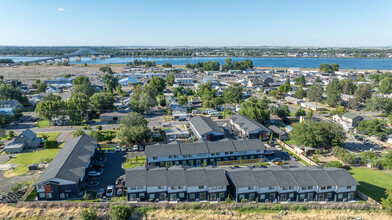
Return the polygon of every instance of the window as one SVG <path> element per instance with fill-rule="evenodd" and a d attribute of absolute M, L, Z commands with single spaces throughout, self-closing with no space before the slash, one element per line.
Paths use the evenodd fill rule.
<path fill-rule="evenodd" d="M 187 161 L 185 160 L 186 161 L 182 161 L 183 166 L 184 165 L 187 165 Z"/>
<path fill-rule="evenodd" d="M 39 193 L 39 197 L 41 198 L 45 198 L 45 193 Z"/>
<path fill-rule="evenodd" d="M 172 159 L 174 157 L 171 155 L 169 155 L 169 158 Z"/>
<path fill-rule="evenodd" d="M 327 186 L 327 189 L 331 189 L 332 187 L 331 186 Z"/>
<path fill-rule="evenodd" d="M 52 193 L 46 193 L 46 197 L 47 199 L 51 199 L 52 197 Z"/>
<path fill-rule="evenodd" d="M 176 190 L 177 188 L 177 186 L 175 186 L 171 187 L 172 190 Z"/>
<path fill-rule="evenodd" d="M 164 189 L 164 186 L 158 186 L 158 189 Z"/>
<path fill-rule="evenodd" d="M 209 196 L 209 200 L 212 201 L 216 201 L 216 194 L 210 194 Z"/>
<path fill-rule="evenodd" d="M 43 185 L 38 185 L 38 187 L 37 185 L 38 189 L 43 189 L 44 188 Z"/>
<path fill-rule="evenodd" d="M 327 188 L 325 187 L 321 187 L 321 190 L 325 190 Z"/>
<path fill-rule="evenodd" d="M 136 187 L 130 187 L 131 190 L 136 190 Z"/>
<path fill-rule="evenodd" d="M 137 186 L 137 189 L 143 189 L 143 186 Z"/>
<path fill-rule="evenodd" d="M 347 186 L 347 189 L 351 189 L 353 187 L 351 186 Z"/>
<path fill-rule="evenodd" d="M 183 155 L 184 158 L 187 158 L 189 156 L 187 155 Z"/>
<path fill-rule="evenodd" d="M 289 188 L 290 190 L 294 189 L 294 186 L 290 186 Z"/>
<path fill-rule="evenodd" d="M 255 188 L 253 186 L 249 186 L 248 189 L 249 190 L 253 190 Z"/>
<path fill-rule="evenodd" d="M 301 190 L 306 190 L 308 188 L 306 187 L 301 187 Z"/>
<path fill-rule="evenodd" d="M 337 198 L 338 196 L 338 199 L 343 199 L 343 194 L 338 194 Z"/>
<path fill-rule="evenodd" d="M 289 193 L 289 197 L 290 199 L 294 198 L 294 193 Z"/>
<path fill-rule="evenodd" d="M 204 188 L 204 186 L 200 186 L 197 188 L 202 189 Z"/>
<path fill-rule="evenodd" d="M 241 200 L 244 199 L 244 195 L 242 194 L 240 194 L 239 197 L 239 201 L 243 201 Z"/>
<path fill-rule="evenodd" d="M 183 186 L 178 186 L 178 189 L 183 189 L 185 187 Z"/>
<path fill-rule="evenodd" d="M 185 196 L 185 194 L 183 193 L 179 193 L 179 198 L 184 198 Z"/>
<path fill-rule="evenodd" d="M 283 187 L 282 190 L 288 190 L 288 187 Z"/>
<path fill-rule="evenodd" d="M 155 199 L 155 194 L 149 194 L 149 199 Z"/>
<path fill-rule="evenodd" d="M 259 195 L 260 200 L 264 200 L 265 198 L 265 194 L 260 194 L 260 197 Z"/>
<path fill-rule="evenodd" d="M 139 198 L 144 198 L 145 197 L 145 193 L 139 193 Z"/>
<path fill-rule="evenodd" d="M 194 198 L 195 200 L 195 194 L 193 193 L 191 194 L 189 194 L 189 199 L 193 200 Z"/>
<path fill-rule="evenodd" d="M 154 160 L 158 159 L 156 158 L 158 157 L 153 157 Z"/>
<path fill-rule="evenodd" d="M 136 199 L 136 194 L 129 194 L 129 200 L 132 201 L 136 201 L 137 197 Z"/>
<path fill-rule="evenodd" d="M 332 197 L 332 193 L 327 193 L 327 199 L 331 198 Z"/>
<path fill-rule="evenodd" d="M 178 158 L 178 155 L 174 155 L 174 158 Z"/>
<path fill-rule="evenodd" d="M 255 197 L 255 195 L 256 194 L 253 193 L 249 194 L 249 199 L 250 201 L 254 201 Z"/>
<path fill-rule="evenodd" d="M 269 190 L 273 190 L 274 188 L 274 186 L 271 186 L 270 185 Z"/>
<path fill-rule="evenodd" d="M 206 200 L 206 193 L 200 193 L 199 196 L 200 196 L 200 200 Z"/>
<path fill-rule="evenodd" d="M 313 188 L 313 186 L 308 186 L 308 188 L 309 190 Z"/>
<path fill-rule="evenodd" d="M 229 155 L 229 152 L 225 152 L 225 155 Z"/>
<path fill-rule="evenodd" d="M 259 153 L 262 151 L 260 150 L 255 151 L 258 153 Z"/>
<path fill-rule="evenodd" d="M 305 194 L 300 194 L 300 200 L 304 200 L 305 198 Z"/>
<path fill-rule="evenodd" d="M 230 154 L 234 154 L 234 152 L 230 152 Z"/>

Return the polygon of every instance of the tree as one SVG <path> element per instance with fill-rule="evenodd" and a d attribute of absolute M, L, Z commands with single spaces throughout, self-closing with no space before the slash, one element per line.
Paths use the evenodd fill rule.
<path fill-rule="evenodd" d="M 200 97 L 203 101 L 203 102 L 208 101 L 212 101 L 215 96 L 215 95 L 217 91 L 214 89 L 212 89 L 212 84 L 213 83 L 209 82 L 208 83 L 200 85 L 198 90 L 196 92 L 196 96 Z"/>
<path fill-rule="evenodd" d="M 117 134 L 117 138 L 121 140 L 122 143 L 129 144 L 140 143 L 144 140 L 146 140 L 149 136 L 149 130 L 147 126 L 148 123 L 140 113 L 132 112 L 127 115 L 122 117 L 120 121 L 120 128 Z"/>
<path fill-rule="evenodd" d="M 334 71 L 339 71 L 340 67 L 339 64 L 335 63 L 331 64 L 331 66 L 332 71 L 336 72 Z"/>
<path fill-rule="evenodd" d="M 30 104 L 27 97 L 23 95 L 22 91 L 17 87 L 15 86 L 17 85 L 11 86 L 13 85 L 6 84 L 2 81 L 0 81 L 0 100 L 13 100 L 13 99 L 18 101 L 25 107 L 29 107 L 30 105 Z M 11 81 L 14 82 L 15 85 L 15 83 L 15 81 Z"/>
<path fill-rule="evenodd" d="M 144 86 L 138 85 L 133 90 L 134 94 L 132 95 L 131 100 L 129 104 L 130 108 L 135 111 L 141 113 L 143 113 L 150 110 L 150 108 L 155 106 L 158 104 L 157 101 L 156 96 L 157 98 L 157 93 L 156 89 L 153 89 L 148 86 Z"/>
<path fill-rule="evenodd" d="M 392 168 L 392 151 L 390 151 L 392 150 L 388 151 L 388 153 L 383 156 L 383 166 L 388 169 L 391 170 Z"/>
<path fill-rule="evenodd" d="M 293 90 L 292 89 L 292 88 L 290 84 L 283 84 L 281 85 L 280 85 L 279 89 L 283 94 L 288 92 Z"/>
<path fill-rule="evenodd" d="M 120 123 L 121 125 L 125 125 L 126 127 L 139 126 L 145 126 L 145 128 L 148 124 L 148 121 L 144 118 L 142 114 L 136 112 L 132 112 L 126 115 L 121 118 Z"/>
<path fill-rule="evenodd" d="M 323 96 L 323 89 L 322 85 L 318 84 L 313 84 L 309 89 L 308 94 L 307 92 L 307 97 L 311 100 L 318 101 L 316 102 L 321 102 L 323 99 L 322 94 Z"/>
<path fill-rule="evenodd" d="M 46 91 L 47 85 L 44 83 L 39 83 L 37 86 L 37 91 L 38 93 L 42 93 Z"/>
<path fill-rule="evenodd" d="M 306 117 L 310 119 L 312 118 L 314 113 L 313 110 L 311 110 L 307 113 Z"/>
<path fill-rule="evenodd" d="M 340 115 L 346 113 L 347 111 L 344 106 L 338 106 L 337 110 L 336 108 L 336 113 Z"/>
<path fill-rule="evenodd" d="M 289 134 L 290 138 L 297 144 L 303 146 L 315 148 L 329 147 L 334 146 L 343 146 L 346 138 L 345 134 L 341 126 L 335 123 L 327 121 L 320 121 L 316 122 L 312 120 L 309 120 L 301 123 L 297 123 L 293 126 L 293 130 Z"/>
<path fill-rule="evenodd" d="M 387 77 L 382 80 L 381 80 L 379 88 L 379 91 L 384 94 L 390 94 L 392 91 L 392 83 L 391 81 L 392 79 L 388 77 Z"/>
<path fill-rule="evenodd" d="M 73 80 L 74 90 L 73 88 L 73 93 L 82 93 L 86 95 L 88 97 L 92 96 L 95 92 L 95 88 L 93 87 L 92 87 L 91 83 L 87 77 L 85 76 L 78 76 Z"/>
<path fill-rule="evenodd" d="M 109 215 L 111 220 L 124 220 L 128 219 L 132 212 L 131 208 L 129 206 L 123 205 L 111 205 L 110 208 Z"/>
<path fill-rule="evenodd" d="M 113 93 L 116 89 L 119 84 L 118 78 L 111 74 L 107 73 L 103 75 L 102 79 L 106 86 L 106 90 L 111 93 Z"/>
<path fill-rule="evenodd" d="M 386 106 L 386 99 L 380 96 L 372 95 L 371 98 L 366 100 L 366 106 L 365 110 L 375 112 L 379 112 L 384 110 Z"/>
<path fill-rule="evenodd" d="M 151 78 L 151 79 L 149 83 L 149 87 L 153 88 L 151 89 L 156 89 L 158 93 L 163 92 L 163 89 L 164 91 L 166 84 L 165 86 L 165 82 L 163 78 L 161 77 L 155 77 Z"/>
<path fill-rule="evenodd" d="M 320 77 L 321 76 L 317 76 L 315 80 L 315 83 L 322 83 L 322 81 Z"/>
<path fill-rule="evenodd" d="M 86 135 L 86 134 L 83 129 L 80 128 L 78 129 L 73 132 L 73 137 L 75 137 L 73 138 L 78 137 L 82 135 Z"/>
<path fill-rule="evenodd" d="M 386 190 L 385 195 L 386 193 L 386 198 L 381 198 L 381 202 L 383 206 L 384 207 L 386 212 L 390 215 L 392 215 L 392 188 L 390 188 Z"/>
<path fill-rule="evenodd" d="M 252 97 L 248 99 L 246 100 L 248 101 L 243 102 L 241 106 L 240 114 L 243 115 L 247 116 L 259 122 L 259 123 L 263 123 L 269 120 L 270 118 L 268 105 L 265 101 Z"/>
<path fill-rule="evenodd" d="M 103 66 L 105 67 L 100 67 L 99 70 L 100 71 L 104 73 L 113 74 L 113 72 L 110 66 Z"/>
<path fill-rule="evenodd" d="M 333 70 L 332 69 L 331 65 L 330 65 L 326 63 L 323 63 L 319 65 L 319 68 L 322 72 L 327 73 L 332 73 Z"/>
<path fill-rule="evenodd" d="M 180 105 L 187 105 L 188 101 L 188 99 L 187 95 L 183 95 L 178 97 L 177 98 Z"/>
<path fill-rule="evenodd" d="M 174 74 L 169 74 L 167 78 L 166 76 L 165 82 L 166 80 L 166 85 L 169 86 L 173 86 L 173 85 L 175 82 L 175 78 Z"/>
<path fill-rule="evenodd" d="M 223 95 L 224 101 L 227 103 L 234 103 L 236 104 L 241 103 L 243 96 L 243 87 L 235 83 L 233 85 L 228 87 L 225 90 L 224 88 Z"/>
<path fill-rule="evenodd" d="M 82 123 L 87 114 L 87 113 L 89 106 L 89 100 L 87 95 L 83 93 L 73 93 L 71 97 L 67 100 L 66 105 L 67 111 L 70 118 L 70 121 L 74 123 Z"/>
<path fill-rule="evenodd" d="M 162 67 L 165 68 L 171 68 L 172 66 L 172 64 L 165 62 L 167 63 L 162 64 Z"/>
<path fill-rule="evenodd" d="M 285 96 L 284 95 L 281 90 L 273 90 L 269 92 L 269 95 L 274 97 L 276 99 L 281 99 Z"/>
<path fill-rule="evenodd" d="M 290 77 L 287 77 L 285 83 L 285 84 L 290 85 Z"/>
<path fill-rule="evenodd" d="M 306 116 L 306 111 L 301 108 L 298 108 L 297 113 L 296 111 L 295 115 L 297 119 L 301 116 Z"/>
<path fill-rule="evenodd" d="M 305 90 L 301 87 L 296 91 L 295 92 L 294 96 L 299 99 L 301 99 L 307 96 L 307 94 Z"/>
<path fill-rule="evenodd" d="M 269 113 L 272 115 L 277 115 L 278 111 L 278 108 L 272 105 L 271 107 L 270 105 Z"/>
<path fill-rule="evenodd" d="M 98 215 L 97 212 L 98 211 L 94 208 L 90 207 L 87 209 L 83 209 L 80 214 L 82 220 L 96 220 Z"/>
<path fill-rule="evenodd" d="M 101 93 L 96 93 L 92 96 L 90 98 L 90 104 L 92 108 L 101 114 L 107 112 L 107 111 L 115 109 L 114 104 L 115 99 L 114 98 L 113 94 L 104 92 L 99 92 Z"/>
<path fill-rule="evenodd" d="M 284 105 L 280 107 L 279 106 L 277 114 L 279 118 L 280 117 L 283 121 L 287 121 L 287 118 L 290 114 L 290 112 L 287 105 Z"/>
<path fill-rule="evenodd" d="M 304 75 L 300 75 L 300 77 L 294 79 L 295 85 L 302 86 L 306 85 L 305 75 L 304 77 Z"/>
<path fill-rule="evenodd" d="M 352 95 L 354 94 L 356 89 L 356 85 L 354 84 L 352 80 L 346 79 L 347 80 L 342 80 L 339 82 L 339 86 L 341 89 L 341 91 L 343 94 Z"/>
<path fill-rule="evenodd" d="M 334 78 L 328 85 L 326 88 L 327 98 L 327 103 L 330 107 L 334 107 L 339 104 L 340 100 L 340 97 L 341 89 L 339 85 L 339 80 L 336 78 Z"/>
<path fill-rule="evenodd" d="M 167 103 L 166 104 L 166 99 L 163 95 L 159 95 L 157 98 L 158 105 L 159 104 L 161 107 L 165 107 Z"/>
<path fill-rule="evenodd" d="M 359 84 L 357 88 L 354 95 L 359 103 L 363 103 L 369 98 L 372 96 L 372 88 L 370 84 Z"/>
<path fill-rule="evenodd" d="M 387 126 L 386 122 L 382 120 L 377 119 L 374 119 L 370 120 L 363 120 L 358 123 L 357 129 L 364 134 L 370 136 L 374 135 L 382 139 L 388 134 L 390 129 Z"/>
<path fill-rule="evenodd" d="M 343 167 L 342 163 L 338 161 L 331 161 L 327 162 L 324 166 L 325 167 L 334 167 L 339 168 Z"/>
<path fill-rule="evenodd" d="M 46 99 L 48 100 L 43 99 L 42 101 L 37 104 L 35 111 L 40 118 L 48 120 L 50 125 L 50 123 L 53 118 L 65 115 L 65 103 L 62 101 L 60 96 L 56 95 L 51 95 Z"/>
<path fill-rule="evenodd" d="M 233 65 L 232 60 L 231 58 L 227 58 L 225 61 L 225 62 L 222 66 L 222 70 L 228 71 L 229 70 L 233 69 Z"/>
<path fill-rule="evenodd" d="M 220 66 L 219 62 L 217 62 L 207 61 L 207 62 L 203 64 L 203 71 L 219 71 L 220 67 Z"/>

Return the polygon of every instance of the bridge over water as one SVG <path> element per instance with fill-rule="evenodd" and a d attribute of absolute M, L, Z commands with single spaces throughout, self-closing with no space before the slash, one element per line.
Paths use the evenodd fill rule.
<path fill-rule="evenodd" d="M 69 63 L 69 58 L 71 57 L 75 57 L 75 62 L 79 62 L 81 61 L 81 57 L 91 57 L 92 60 L 96 60 L 97 58 L 102 59 L 111 57 L 114 55 L 109 54 L 105 54 L 101 52 L 98 52 L 89 48 L 82 48 L 72 53 L 61 55 L 63 56 L 57 56 L 48 58 L 44 58 L 40 59 L 27 61 L 21 62 L 19 63 L 56 63 L 57 60 L 57 63 Z"/>

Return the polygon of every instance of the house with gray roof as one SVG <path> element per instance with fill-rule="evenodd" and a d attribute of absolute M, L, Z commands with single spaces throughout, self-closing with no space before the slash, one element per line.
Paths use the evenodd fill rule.
<path fill-rule="evenodd" d="M 246 116 L 238 114 L 229 117 L 229 120 L 228 127 L 236 133 L 239 137 L 247 139 L 261 139 L 264 141 L 268 140 L 270 138 L 271 132 L 268 128 L 256 121 Z"/>
<path fill-rule="evenodd" d="M 346 113 L 339 115 L 335 115 L 332 117 L 334 122 L 339 124 L 342 125 L 342 126 L 344 130 L 352 132 L 354 129 L 354 128 L 358 126 L 358 123 L 364 119 L 363 117 L 358 115 L 351 112 L 346 112 Z"/>
<path fill-rule="evenodd" d="M 200 141 L 201 140 L 214 141 L 219 140 L 224 138 L 224 132 L 223 128 L 218 126 L 216 122 L 215 122 L 210 118 L 205 117 L 201 116 L 198 116 L 190 118 L 190 126 L 194 133 Z"/>
<path fill-rule="evenodd" d="M 22 144 L 24 145 L 23 148 L 36 148 L 40 146 L 42 139 L 39 137 L 37 137 L 36 133 L 35 133 L 29 129 L 24 130 L 19 136 L 17 136 L 13 142 L 13 144 Z"/>
<path fill-rule="evenodd" d="M 263 143 L 258 139 L 244 140 L 231 140 L 226 139 L 214 142 L 206 141 L 199 141 L 191 143 L 181 143 L 176 141 L 166 144 L 147 145 L 145 149 L 147 164 L 154 166 L 166 167 L 170 167 L 174 165 L 203 166 L 203 164 L 211 165 L 215 165 L 222 161 L 243 160 L 262 158 L 264 153 L 265 147 Z"/>
<path fill-rule="evenodd" d="M 279 138 L 280 140 L 284 141 L 289 139 L 289 136 L 287 132 L 274 125 L 267 127 L 273 132 L 275 137 Z"/>
<path fill-rule="evenodd" d="M 175 166 L 168 168 L 144 165 L 131 169 L 126 170 L 125 179 L 125 186 L 127 189 L 127 195 L 128 201 L 134 202 L 141 201 L 159 202 L 160 201 L 224 201 L 227 196 L 227 188 L 228 182 L 224 170 L 219 168 L 210 167 L 210 166 L 203 168 L 194 168 L 183 166 Z"/>
<path fill-rule="evenodd" d="M 229 183 L 228 192 L 237 203 L 243 200 L 263 202 L 277 202 L 296 201 L 300 202 L 315 201 L 347 201 L 354 200 L 355 196 L 356 188 L 359 184 L 350 174 L 347 170 L 340 168 L 322 168 L 313 166 L 296 168 L 278 167 L 261 168 L 247 167 L 231 167 L 225 168 Z"/>
<path fill-rule="evenodd" d="M 38 200 L 57 200 L 73 198 L 83 196 L 81 193 L 85 184 L 87 175 L 86 173 L 93 157 L 97 146 L 97 140 L 98 139 L 83 135 L 72 139 L 67 142 L 52 161 L 50 163 L 34 184 L 37 191 Z"/>

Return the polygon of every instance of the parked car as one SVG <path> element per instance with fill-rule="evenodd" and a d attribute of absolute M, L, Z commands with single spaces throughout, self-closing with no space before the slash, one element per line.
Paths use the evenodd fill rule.
<path fill-rule="evenodd" d="M 278 145 L 275 146 L 277 150 L 281 151 L 283 149 Z"/>
<path fill-rule="evenodd" d="M 278 165 L 282 164 L 282 159 L 278 158 L 275 158 L 270 161 Z"/>
<path fill-rule="evenodd" d="M 88 175 L 93 177 L 95 176 L 99 176 L 103 173 L 96 171 L 89 171 Z"/>
<path fill-rule="evenodd" d="M 109 185 L 107 188 L 106 192 L 106 196 L 109 197 L 113 197 L 114 190 L 114 186 L 113 185 Z"/>
<path fill-rule="evenodd" d="M 144 151 L 145 149 L 146 148 L 142 145 L 140 146 L 139 147 L 139 151 Z"/>
<path fill-rule="evenodd" d="M 121 150 L 122 152 L 126 152 L 127 150 L 126 146 L 122 146 Z"/>
<path fill-rule="evenodd" d="M 123 187 L 125 184 L 125 182 L 123 178 L 118 178 L 116 181 L 115 185 L 117 186 L 115 187 Z"/>
<path fill-rule="evenodd" d="M 173 126 L 169 123 L 163 123 L 163 127 L 171 127 Z"/>
<path fill-rule="evenodd" d="M 290 156 L 290 159 L 295 161 L 299 160 L 294 156 Z"/>
<path fill-rule="evenodd" d="M 120 152 L 120 146 L 116 146 L 115 151 L 116 152 Z"/>
<path fill-rule="evenodd" d="M 285 156 L 290 156 L 288 152 L 284 151 L 283 154 L 287 155 Z"/>
<path fill-rule="evenodd" d="M 138 145 L 134 145 L 133 147 L 133 151 L 138 151 L 139 147 L 138 149 Z"/>
<path fill-rule="evenodd" d="M 117 189 L 117 193 L 116 196 L 119 197 L 123 196 L 123 190 L 124 189 L 121 188 Z"/>

